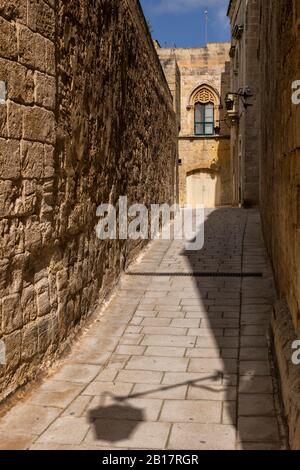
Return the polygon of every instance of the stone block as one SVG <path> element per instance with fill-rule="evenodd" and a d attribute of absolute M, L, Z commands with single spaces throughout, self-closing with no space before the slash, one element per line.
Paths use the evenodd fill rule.
<path fill-rule="evenodd" d="M 56 72 L 55 47 L 54 43 L 49 40 L 45 39 L 45 66 L 44 70 L 47 74 L 52 75 L 54 76 Z"/>
<path fill-rule="evenodd" d="M 32 436 L 36 436 L 42 433 L 60 413 L 59 409 L 52 408 L 48 407 L 46 408 L 38 406 L 21 403 L 12 408 L 1 421 L 1 432 L 11 433 L 17 435 L 21 433 L 29 434 Z"/>
<path fill-rule="evenodd" d="M 92 398 L 88 396 L 78 396 L 67 408 L 63 413 L 62 416 L 66 416 L 81 417 L 90 402 Z"/>
<path fill-rule="evenodd" d="M 45 145 L 44 148 L 44 165 L 43 174 L 44 178 L 52 178 L 54 175 L 55 170 L 54 167 L 54 147 L 50 145 Z"/>
<path fill-rule="evenodd" d="M 42 36 L 38 34 L 35 34 L 35 69 L 40 71 L 43 72 L 47 73 L 46 58 L 46 42 L 47 40 Z"/>
<path fill-rule="evenodd" d="M 115 381 L 119 382 L 152 384 L 158 384 L 162 381 L 163 374 L 162 372 L 154 371 L 143 371 L 137 370 L 139 371 L 129 370 L 121 370 L 118 375 Z M 101 380 L 98 377 L 97 380 Z"/>
<path fill-rule="evenodd" d="M 96 420 L 94 426 L 95 428 L 90 430 L 84 442 L 90 446 L 110 446 L 114 436 L 118 435 L 122 437 L 120 440 L 113 443 L 118 447 L 123 447 L 133 449 L 161 449 L 165 448 L 170 428 L 170 425 L 166 423 L 148 422 L 135 422 L 131 420 L 113 420 L 104 419 L 100 420 Z M 94 431 L 99 428 L 99 433 Z"/>
<path fill-rule="evenodd" d="M 38 331 L 38 353 L 41 354 L 45 353 L 50 345 L 52 341 L 53 337 L 52 326 L 52 320 L 51 320 L 48 315 L 47 317 L 42 318 L 41 317 L 37 323 Z"/>
<path fill-rule="evenodd" d="M 180 358 L 158 357 L 147 357 L 133 356 L 129 361 L 125 369 L 132 370 L 138 370 L 161 371 L 175 371 L 179 372 L 182 371 L 186 371 L 188 364 L 188 358 Z"/>
<path fill-rule="evenodd" d="M 23 319 L 22 312 L 20 306 L 20 297 L 17 293 L 3 298 L 2 301 L 2 330 L 7 334 L 8 334 L 22 327 L 23 323 Z"/>
<path fill-rule="evenodd" d="M 53 113 L 42 108 L 36 107 L 31 108 L 24 108 L 23 139 L 41 142 L 51 144 L 55 144 L 55 119 Z"/>
<path fill-rule="evenodd" d="M 25 235 L 25 246 L 26 250 L 34 252 L 40 248 L 42 240 L 41 228 L 40 223 L 32 220 L 28 220 L 26 224 Z"/>
<path fill-rule="evenodd" d="M 6 138 L 8 137 L 7 118 L 7 106 L 2 104 L 0 104 L 0 138 Z"/>
<path fill-rule="evenodd" d="M 23 192 L 22 196 L 22 200 L 20 202 L 20 207 L 18 213 L 18 215 L 24 216 L 25 215 L 29 216 L 29 215 L 33 214 L 36 208 L 38 197 L 38 188 L 36 182 L 33 180 L 24 180 L 22 184 Z"/>
<path fill-rule="evenodd" d="M 242 376 L 240 380 L 240 384 L 239 391 L 240 394 L 252 394 L 250 393 L 257 394 L 271 394 L 273 389 L 272 385 L 272 381 L 271 377 L 248 376 Z"/>
<path fill-rule="evenodd" d="M 25 1 L 23 0 L 0 0 L 0 15 L 7 19 L 8 20 L 12 21 L 16 21 L 24 23 L 26 23 L 27 17 L 27 6 Z"/>
<path fill-rule="evenodd" d="M 39 106 L 52 110 L 54 110 L 55 106 L 56 92 L 56 82 L 55 78 L 45 74 L 39 72 L 35 72 L 35 103 Z"/>
<path fill-rule="evenodd" d="M 6 372 L 13 371 L 16 369 L 20 362 L 21 356 L 21 333 L 20 331 L 16 331 L 12 333 L 5 337 L 6 357 Z"/>
<path fill-rule="evenodd" d="M 145 335 L 141 345 L 152 346 L 160 346 L 183 347 L 193 347 L 196 341 L 196 337 L 188 336 L 181 336 L 161 335 Z"/>
<path fill-rule="evenodd" d="M 75 384 L 71 382 L 46 381 L 48 382 L 41 387 L 40 386 L 40 390 L 30 396 L 28 400 L 28 404 L 46 407 L 50 407 L 64 409 L 79 395 L 82 390 L 83 386 L 82 384 Z"/>
<path fill-rule="evenodd" d="M 24 324 L 26 324 L 36 319 L 37 316 L 36 297 L 35 291 L 33 286 L 29 285 L 23 289 L 21 297 L 21 307 L 23 314 Z"/>
<path fill-rule="evenodd" d="M 22 138 L 23 126 L 23 106 L 15 103 L 11 101 L 8 101 L 7 106 L 8 131 L 8 137 L 14 139 L 20 139 Z"/>
<path fill-rule="evenodd" d="M 17 27 L 18 39 L 18 53 L 19 61 L 24 65 L 30 68 L 35 69 L 36 40 L 36 35 L 30 29 L 23 25 L 19 24 Z"/>
<path fill-rule="evenodd" d="M 39 0 L 27 0 L 27 25 L 32 31 L 36 31 L 36 27 L 37 9 L 37 4 Z"/>
<path fill-rule="evenodd" d="M 145 355 L 155 357 L 153 356 L 164 357 L 184 357 L 185 353 L 185 348 L 175 347 L 161 347 L 157 346 L 153 347 L 154 346 L 148 346 L 144 354 Z"/>
<path fill-rule="evenodd" d="M 33 71 L 28 69 L 24 66 L 15 62 L 8 61 L 0 58 L 0 80 L 5 81 L 7 89 L 7 95 L 8 99 L 12 100 L 17 103 L 26 104 L 32 104 L 34 99 L 34 90 Z"/>
<path fill-rule="evenodd" d="M 191 422 L 207 424 L 208 423 L 221 423 L 222 407 L 222 402 L 216 403 L 215 401 L 195 400 L 165 400 L 160 417 L 160 421 L 176 423 L 185 422 Z"/>
<path fill-rule="evenodd" d="M 41 143 L 22 140 L 21 145 L 21 173 L 23 178 L 34 178 L 38 179 L 42 178 L 44 169 L 44 145 Z"/>
<path fill-rule="evenodd" d="M 144 421 L 157 421 L 161 408 L 162 404 L 161 400 L 145 398 L 129 398 L 123 406 L 116 406 L 116 403 L 113 397 L 107 397 L 105 401 L 105 407 L 99 406 L 101 399 L 94 397 L 88 408 L 88 414 L 94 417 L 94 419 L 100 418 L 103 419 L 130 420 L 136 421 L 139 417 L 143 417 Z"/>
<path fill-rule="evenodd" d="M 169 449 L 205 450 L 235 450 L 235 440 L 236 432 L 235 427 L 230 425 L 190 423 L 182 423 L 174 425 L 171 432 L 169 443 Z"/>
<path fill-rule="evenodd" d="M 264 394 L 260 395 L 254 394 L 241 394 L 239 397 L 239 412 L 240 416 L 275 416 L 274 398 L 272 394 Z"/>
<path fill-rule="evenodd" d="M 85 418 L 65 417 L 60 417 L 54 421 L 46 431 L 39 437 L 38 441 L 39 443 L 62 444 L 80 444 L 86 435 L 89 429 L 89 424 Z"/>
<path fill-rule="evenodd" d="M 54 9 L 42 0 L 37 1 L 36 18 L 35 24 L 36 30 L 43 36 L 53 41 L 55 37 L 55 16 Z"/>
<path fill-rule="evenodd" d="M 7 451 L 9 450 L 13 451 L 18 450 L 27 450 L 33 442 L 34 438 L 27 433 L 26 431 L 23 436 L 20 432 L 20 434 L 10 435 L 9 434 L 0 432 L 0 442 L 1 440 L 0 449 L 3 450 Z"/>
<path fill-rule="evenodd" d="M 6 20 L 0 16 L 0 27 L 1 33 L 0 52 L 0 56 L 8 59 L 13 60 L 17 59 L 18 55 L 17 41 L 17 37 L 15 25 Z"/>
<path fill-rule="evenodd" d="M 44 278 L 35 284 L 36 297 L 37 301 L 37 306 L 38 316 L 43 316 L 47 315 L 50 311 L 51 310 L 51 306 L 49 292 L 49 283 L 47 278 Z"/>
<path fill-rule="evenodd" d="M 104 382 L 93 381 L 84 391 L 83 395 L 101 396 L 104 394 L 113 394 L 114 396 L 118 396 L 126 398 L 130 394 L 133 384 L 127 383 Z"/>
<path fill-rule="evenodd" d="M 22 360 L 27 360 L 31 359 L 37 354 L 38 348 L 38 326 L 35 324 L 30 324 L 32 325 L 28 325 L 23 329 L 22 333 L 21 356 Z"/>
<path fill-rule="evenodd" d="M 0 178 L 5 179 L 18 179 L 20 176 L 20 146 L 18 141 L 14 140 L 7 140 L 0 138 Z"/>
<path fill-rule="evenodd" d="M 80 383 L 87 384 L 93 380 L 97 375 L 100 371 L 101 367 L 93 365 L 85 365 L 65 364 L 62 368 L 58 373 L 53 376 L 53 380 L 62 381 L 68 381 L 76 383 Z"/>
<path fill-rule="evenodd" d="M 12 181 L 8 180 L 3 180 L 5 181 L 0 181 L 0 217 L 3 218 L 7 216 L 11 216 L 13 212 L 14 206 L 14 202 L 13 195 L 14 197 L 13 185 Z"/>
<path fill-rule="evenodd" d="M 270 417 L 240 417 L 238 423 L 238 430 L 241 442 L 271 442 L 273 441 L 278 442 L 280 441 L 278 429 L 278 424 L 276 418 Z"/>

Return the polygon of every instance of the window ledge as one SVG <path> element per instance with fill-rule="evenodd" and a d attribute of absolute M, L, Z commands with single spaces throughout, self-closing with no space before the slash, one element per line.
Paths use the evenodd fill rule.
<path fill-rule="evenodd" d="M 179 138 L 180 139 L 202 140 L 215 140 L 230 139 L 230 135 L 205 135 L 201 136 L 192 134 L 187 134 L 185 135 L 180 135 Z"/>

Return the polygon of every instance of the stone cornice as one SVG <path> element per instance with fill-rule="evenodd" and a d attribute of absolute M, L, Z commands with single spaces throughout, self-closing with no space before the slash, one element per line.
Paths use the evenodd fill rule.
<path fill-rule="evenodd" d="M 231 11 L 234 6 L 236 2 L 236 0 L 230 0 L 229 3 L 227 12 L 227 16 L 230 17 Z"/>

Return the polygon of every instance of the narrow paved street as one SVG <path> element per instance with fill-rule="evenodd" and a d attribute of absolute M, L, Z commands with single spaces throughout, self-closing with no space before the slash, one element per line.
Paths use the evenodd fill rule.
<path fill-rule="evenodd" d="M 107 308 L 99 316 L 55 373 L 22 402 L 13 407 L 0 422 L 0 448 L 61 449 L 124 448 L 145 449 L 281 449 L 283 445 L 275 378 L 269 356 L 267 337 L 274 293 L 272 277 L 262 240 L 259 215 L 255 210 L 220 209 L 207 213 L 205 227 L 205 245 L 201 252 L 185 252 L 183 242 L 154 241 L 142 257 L 123 278 L 120 287 Z"/>

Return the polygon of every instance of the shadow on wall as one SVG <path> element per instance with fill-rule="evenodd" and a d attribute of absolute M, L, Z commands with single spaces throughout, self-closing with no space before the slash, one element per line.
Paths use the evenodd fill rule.
<path fill-rule="evenodd" d="M 221 76 L 221 98 L 220 121 L 220 136 L 224 138 L 220 139 L 220 144 L 218 148 L 218 161 L 221 168 L 221 173 L 222 187 L 220 187 L 220 200 L 222 201 L 222 205 L 232 205 L 233 201 L 233 171 L 231 159 L 231 143 L 230 138 L 231 132 L 230 123 L 227 117 L 227 112 L 225 102 L 226 95 L 231 91 L 230 88 L 230 62 L 225 62 L 225 72 Z"/>
<path fill-rule="evenodd" d="M 147 392 L 135 393 L 124 396 L 118 396 L 108 393 L 104 395 L 98 407 L 90 411 L 89 419 L 94 425 L 94 435 L 97 440 L 122 444 L 133 435 L 142 422 L 146 422 L 146 410 L 136 408 L 135 399 L 150 396 L 157 392 L 188 386 L 187 399 L 208 400 L 217 404 L 223 403 L 222 425 L 233 425 L 237 433 L 240 448 L 247 450 L 260 449 L 280 449 L 280 436 L 275 408 L 268 349 L 267 334 L 269 327 L 274 293 L 272 280 L 268 267 L 260 230 L 259 215 L 254 211 L 229 210 L 224 208 L 213 211 L 208 211 L 205 223 L 205 244 L 200 251 L 182 251 L 181 255 L 187 258 L 190 272 L 196 277 L 188 284 L 198 291 L 198 309 L 194 309 L 187 318 L 201 319 L 202 334 L 198 333 L 193 364 L 200 378 L 170 385 L 153 385 Z M 158 272 L 156 276 L 177 277 L 183 273 Z M 199 438 L 199 448 L 203 448 L 207 443 Z M 144 274 L 153 277 L 153 273 Z M 188 422 L 194 422 L 192 416 Z"/>
<path fill-rule="evenodd" d="M 205 245 L 199 252 L 185 251 L 181 254 L 187 257 L 192 272 L 215 273 L 209 277 L 196 280 L 200 298 L 199 307 L 203 313 L 201 325 L 206 322 L 211 332 L 210 336 L 198 338 L 197 343 L 199 348 L 215 347 L 221 357 L 207 359 L 207 368 L 211 363 L 211 370 L 218 366 L 218 372 L 222 377 L 222 388 L 218 390 L 218 400 L 223 400 L 223 424 L 233 424 L 236 428 L 240 449 L 280 449 L 280 435 L 276 415 L 270 366 L 267 334 L 269 330 L 274 296 L 273 281 L 269 269 L 261 232 L 259 214 L 254 211 L 243 211 L 222 208 L 212 211 L 208 211 L 205 223 Z"/>

